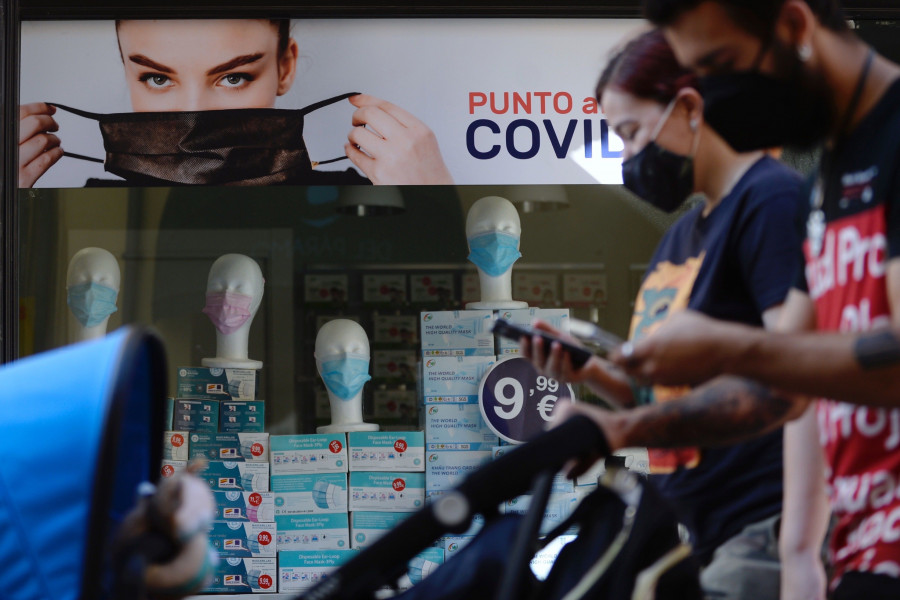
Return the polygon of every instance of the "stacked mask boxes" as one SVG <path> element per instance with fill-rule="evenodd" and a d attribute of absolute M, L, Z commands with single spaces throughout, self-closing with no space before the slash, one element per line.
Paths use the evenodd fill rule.
<path fill-rule="evenodd" d="M 207 467 L 198 475 L 207 481 L 213 491 L 216 505 L 215 519 L 210 532 L 210 543 L 219 553 L 220 561 L 214 572 L 212 584 L 203 591 L 210 593 L 259 593 L 276 591 L 276 526 L 274 516 L 274 495 L 270 492 L 269 453 L 269 437 L 268 433 L 220 432 L 214 433 L 194 432 L 190 435 L 190 459 L 207 459 Z"/>
<path fill-rule="evenodd" d="M 208 483 L 215 500 L 215 518 L 209 533 L 210 542 L 220 556 L 212 581 L 203 593 L 233 594 L 275 592 L 277 588 L 276 533 L 274 493 L 270 492 L 269 449 L 269 434 L 265 432 L 265 403 L 256 399 L 257 370 L 179 366 L 177 370 L 177 394 L 167 405 L 167 414 L 173 419 L 165 438 L 163 475 L 168 476 L 186 467 L 190 460 L 204 459 L 207 466 L 196 475 Z"/>
<path fill-rule="evenodd" d="M 486 424 L 481 414 L 478 397 L 481 380 L 496 362 L 494 339 L 492 332 L 494 316 L 491 310 L 421 312 L 422 366 L 421 388 L 423 405 L 420 414 L 425 436 L 426 452 L 425 479 L 426 495 L 430 501 L 456 486 L 470 473 L 491 459 L 491 449 L 499 444 L 499 438 Z M 441 540 L 442 547 L 448 541 Z"/>
<path fill-rule="evenodd" d="M 348 558 L 347 552 L 350 548 L 349 519 L 347 504 L 347 479 L 348 463 L 346 435 L 342 433 L 329 434 L 287 435 L 272 436 L 269 459 L 272 472 L 272 487 L 275 498 L 276 541 L 279 563 L 278 587 L 280 592 L 298 592 L 311 587 Z"/>
<path fill-rule="evenodd" d="M 358 550 L 365 548 L 408 516 L 423 507 L 425 500 L 425 437 L 422 431 L 399 431 L 395 432 L 352 432 L 348 434 L 350 464 L 349 483 L 349 505 L 351 525 L 351 547 Z"/>

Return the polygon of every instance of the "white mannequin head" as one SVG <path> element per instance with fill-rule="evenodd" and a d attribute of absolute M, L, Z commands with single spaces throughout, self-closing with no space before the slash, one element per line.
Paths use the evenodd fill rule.
<path fill-rule="evenodd" d="M 69 263 L 67 271 L 67 302 L 70 306 L 69 327 L 69 338 L 71 342 L 81 341 L 101 337 L 106 334 L 108 321 L 119 291 L 121 278 L 119 266 L 115 257 L 107 250 L 95 247 L 82 248 L 74 254 Z M 115 290 L 114 297 L 108 290 Z M 88 286 L 93 287 L 92 291 L 87 290 Z M 86 291 L 88 296 L 83 296 Z M 105 310 L 100 308 L 105 305 Z"/>
<path fill-rule="evenodd" d="M 317 428 L 317 432 L 324 433 L 378 430 L 378 425 L 364 423 L 362 417 L 362 405 L 363 385 L 368 379 L 370 352 L 369 341 L 364 329 L 357 322 L 347 319 L 335 319 L 324 324 L 317 334 L 315 346 L 315 356 L 318 373 L 325 383 L 328 393 L 332 421 L 330 425 Z"/>
<path fill-rule="evenodd" d="M 223 293 L 227 294 L 229 301 L 233 300 L 246 305 L 241 304 L 241 310 L 249 310 L 249 315 L 241 324 L 240 319 L 234 322 L 213 322 L 216 327 L 217 350 L 215 359 L 205 358 L 201 361 L 204 366 L 242 368 L 262 368 L 262 362 L 248 359 L 248 347 L 250 327 L 263 298 L 264 290 L 264 279 L 259 265 L 250 257 L 239 254 L 227 254 L 218 258 L 213 264 L 209 272 L 206 290 L 207 298 L 207 307 L 203 310 L 216 313 L 210 309 L 210 297 L 219 297 Z"/>
<path fill-rule="evenodd" d="M 512 266 L 515 256 L 511 245 L 505 254 L 509 260 L 488 264 L 476 262 L 473 258 L 477 249 L 472 248 L 491 234 L 498 234 L 508 243 L 512 243 L 514 237 L 515 251 L 518 251 L 521 228 L 519 215 L 514 205 L 507 199 L 496 196 L 490 196 L 478 199 L 467 212 L 466 233 L 470 251 L 470 261 L 474 262 L 478 270 L 481 293 L 481 301 L 467 304 L 467 308 L 492 309 L 527 308 L 527 303 L 512 300 L 511 286 Z"/>

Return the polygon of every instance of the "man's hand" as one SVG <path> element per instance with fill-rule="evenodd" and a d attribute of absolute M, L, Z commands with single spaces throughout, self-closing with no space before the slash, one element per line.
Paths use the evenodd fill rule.
<path fill-rule="evenodd" d="M 573 367 L 569 354 L 565 352 L 559 343 L 552 343 L 548 349 L 542 338 L 538 334 L 529 338 L 524 337 L 520 339 L 520 354 L 523 358 L 530 359 L 533 365 L 538 372 L 562 382 L 579 383 L 585 381 L 590 370 L 586 365 L 577 370 Z M 555 337 L 577 346 L 581 345 L 577 339 L 555 328 L 543 321 L 537 320 L 534 324 L 534 329 L 546 332 Z M 589 360 L 599 360 L 594 357 Z"/>
<path fill-rule="evenodd" d="M 761 330 L 716 320 L 691 310 L 686 310 L 673 315 L 654 333 L 637 342 L 625 344 L 611 353 L 610 360 L 640 382 L 667 385 L 695 385 L 727 372 L 729 364 L 734 361 L 744 347 Z"/>

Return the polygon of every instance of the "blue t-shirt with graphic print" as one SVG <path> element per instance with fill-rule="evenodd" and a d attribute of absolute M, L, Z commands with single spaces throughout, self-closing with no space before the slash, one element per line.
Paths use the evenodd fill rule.
<path fill-rule="evenodd" d="M 725 198 L 705 217 L 702 205 L 688 212 L 667 231 L 650 261 L 635 306 L 630 338 L 639 339 L 653 332 L 671 313 L 689 308 L 718 319 L 762 326 L 762 313 L 784 301 L 798 271 L 802 269 L 801 241 L 797 225 L 808 212 L 801 194 L 802 181 L 800 175 L 767 155 L 752 165 Z M 782 433 L 780 429 L 761 437 L 728 447 L 650 451 L 652 479 L 663 494 L 672 501 L 681 519 L 690 531 L 697 556 L 706 562 L 715 548 L 750 524 L 780 512 L 782 499 Z M 657 403 L 683 394 L 688 390 L 656 387 L 654 393 Z"/>

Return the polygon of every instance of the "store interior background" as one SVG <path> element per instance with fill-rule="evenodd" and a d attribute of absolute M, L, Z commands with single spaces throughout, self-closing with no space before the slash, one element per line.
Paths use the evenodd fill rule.
<path fill-rule="evenodd" d="M 123 278 L 116 312 L 109 320 L 109 331 L 128 323 L 153 326 L 164 338 L 169 364 L 169 386 L 173 391 L 177 366 L 199 365 L 202 358 L 215 355 L 215 330 L 202 311 L 208 270 L 217 257 L 234 251 L 257 259 L 266 277 L 265 297 L 251 329 L 249 357 L 263 361 L 259 394 L 268 404 L 267 428 L 272 434 L 312 432 L 317 422 L 312 391 L 318 382 L 312 357 L 317 326 L 327 317 L 370 318 L 374 312 L 416 314 L 421 310 L 462 309 L 462 305 L 363 305 L 360 288 L 365 274 L 454 273 L 459 300 L 462 274 L 476 272 L 466 258 L 465 217 L 469 207 L 482 196 L 514 196 L 542 186 L 399 186 L 406 209 L 399 215 L 360 217 L 340 213 L 336 209 L 347 197 L 381 193 L 373 186 L 356 189 L 327 187 L 34 189 L 19 191 L 19 357 L 51 349 L 67 344 L 66 268 L 73 253 L 87 246 L 101 246 L 117 256 Z M 627 335 L 633 304 L 647 262 L 666 228 L 694 203 L 671 215 L 652 209 L 619 185 L 562 185 L 568 204 L 559 210 L 525 212 L 520 205 L 522 258 L 513 266 L 514 273 L 557 273 L 561 283 L 562 272 L 603 273 L 606 279 L 605 301 L 572 309 L 572 316 L 593 320 L 621 336 Z M 348 302 L 336 304 L 311 302 L 304 295 L 305 275 L 346 273 L 349 284 Z M 900 42 L 895 21 L 856 21 L 856 32 L 889 59 L 900 61 Z M 816 162 L 817 152 L 786 152 L 782 159 L 807 174 Z M 531 302 L 531 306 L 550 308 L 563 305 Z"/>
<path fill-rule="evenodd" d="M 465 221 L 468 208 L 481 197 L 536 198 L 562 192 L 567 203 L 563 208 L 530 211 L 517 202 L 522 228 L 520 260 L 513 267 L 514 276 L 529 273 L 550 274 L 557 282 L 556 302 L 529 302 L 541 308 L 562 307 L 562 274 L 567 273 L 604 274 L 606 283 L 605 297 L 571 308 L 572 316 L 593 320 L 623 337 L 627 335 L 633 303 L 646 264 L 662 234 L 680 213 L 669 215 L 650 207 L 618 185 L 536 186 L 379 187 L 155 188 L 63 189 L 22 190 L 20 201 L 21 269 L 20 354 L 25 356 L 67 344 L 66 270 L 71 256 L 83 247 L 99 246 L 117 256 L 122 276 L 117 312 L 110 317 L 109 331 L 125 324 L 151 325 L 163 336 L 169 360 L 169 386 L 173 392 L 177 366 L 198 366 L 202 358 L 216 355 L 215 329 L 202 312 L 209 266 L 224 253 L 243 253 L 258 261 L 266 278 L 265 297 L 252 325 L 249 356 L 265 363 L 260 374 L 260 397 L 266 400 L 269 433 L 298 433 L 314 431 L 313 392 L 317 377 L 312 356 L 317 327 L 329 317 L 355 318 L 368 325 L 372 314 L 418 314 L 422 310 L 460 309 L 462 274 L 476 272 L 467 259 Z M 361 285 L 366 274 L 452 273 L 457 289 L 451 302 L 363 304 Z M 346 302 L 321 301 L 305 295 L 306 275 L 347 274 L 349 288 Z M 338 212 L 342 203 L 377 200 L 385 192 L 401 195 L 405 209 L 397 215 L 360 216 Z"/>

